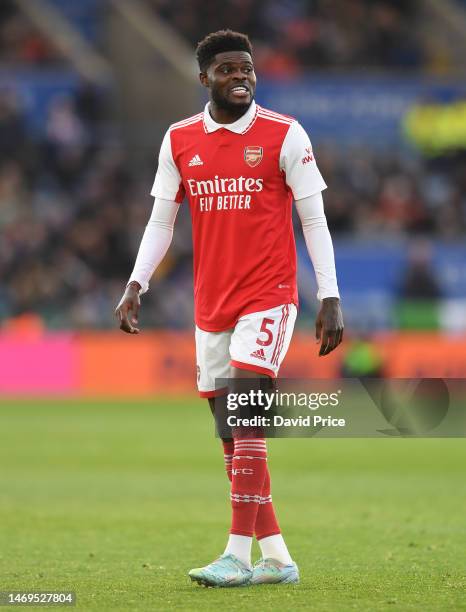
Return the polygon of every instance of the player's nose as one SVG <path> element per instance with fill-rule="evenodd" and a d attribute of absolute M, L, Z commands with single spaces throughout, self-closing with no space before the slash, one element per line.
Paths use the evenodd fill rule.
<path fill-rule="evenodd" d="M 231 76 L 233 81 L 241 83 L 247 83 L 247 77 L 240 69 L 236 69 Z"/>

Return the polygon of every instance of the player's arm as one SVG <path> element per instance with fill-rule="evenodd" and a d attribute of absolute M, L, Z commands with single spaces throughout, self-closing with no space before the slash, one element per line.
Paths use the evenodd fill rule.
<path fill-rule="evenodd" d="M 333 247 L 325 216 L 321 192 L 325 189 L 326 185 L 317 166 L 309 137 L 300 124 L 296 121 L 291 124 L 283 143 L 280 155 L 280 166 L 284 173 L 287 185 L 291 188 L 302 224 L 307 247 L 315 271 L 318 288 L 318 298 L 322 302 L 316 321 L 316 338 L 320 345 L 319 356 L 326 355 L 336 348 L 343 340 L 343 322 L 336 276 Z"/>
<path fill-rule="evenodd" d="M 115 311 L 120 323 L 120 329 L 128 333 L 139 333 L 138 322 L 138 314 L 140 306 L 140 295 L 148 290 L 150 278 L 163 259 L 172 241 L 174 225 L 179 206 L 177 202 L 156 198 L 150 219 L 146 227 L 139 249 L 134 268 L 124 293 Z"/>
<path fill-rule="evenodd" d="M 316 321 L 316 340 L 321 343 L 319 355 L 326 355 L 336 348 L 342 341 L 344 328 L 339 296 L 337 281 L 333 246 L 325 215 L 322 195 L 320 192 L 306 198 L 296 201 L 296 208 L 302 224 L 304 236 L 308 252 L 314 268 L 318 289 L 317 297 L 322 302 Z"/>
<path fill-rule="evenodd" d="M 172 241 L 174 225 L 179 206 L 185 196 L 180 174 L 173 158 L 170 131 L 165 134 L 160 150 L 158 167 L 151 193 L 155 198 L 152 214 L 145 230 L 140 246 L 134 268 L 123 296 L 115 310 L 115 314 L 119 320 L 121 329 L 128 333 L 140 333 L 137 326 L 140 303 L 140 294 L 147 291 L 150 278 L 163 259 Z"/>

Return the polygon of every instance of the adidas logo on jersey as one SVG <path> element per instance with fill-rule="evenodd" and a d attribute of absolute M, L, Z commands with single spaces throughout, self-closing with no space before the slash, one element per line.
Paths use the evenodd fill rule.
<path fill-rule="evenodd" d="M 250 354 L 250 356 L 261 360 L 266 361 L 266 359 L 264 349 L 258 349 Z"/>
<path fill-rule="evenodd" d="M 189 167 L 203 165 L 203 162 L 198 154 L 196 154 L 190 161 L 188 165 Z"/>

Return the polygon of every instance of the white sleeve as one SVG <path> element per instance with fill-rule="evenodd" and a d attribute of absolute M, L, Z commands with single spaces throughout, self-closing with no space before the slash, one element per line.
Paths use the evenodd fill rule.
<path fill-rule="evenodd" d="M 315 194 L 324 190 L 327 186 L 324 181 L 317 166 L 312 150 L 312 146 L 308 135 L 301 125 L 295 120 L 290 126 L 283 142 L 280 154 L 280 168 L 285 174 L 286 183 L 291 189 L 295 200 L 301 199 Z"/>
<path fill-rule="evenodd" d="M 325 215 L 322 195 L 320 192 L 311 196 L 300 200 L 296 202 L 296 208 L 302 224 L 307 249 L 315 271 L 318 288 L 317 298 L 321 300 L 328 297 L 340 297 L 338 289 L 336 274 L 333 246 Z"/>
<path fill-rule="evenodd" d="M 180 203 L 184 196 L 184 189 L 180 195 L 182 184 L 182 179 L 173 158 L 171 143 L 170 130 L 168 130 L 165 135 L 162 142 L 159 155 L 158 167 L 153 185 L 151 191 L 151 195 L 157 198 L 174 201 Z"/>
<path fill-rule="evenodd" d="M 149 285 L 149 281 L 158 265 L 161 263 L 172 241 L 174 224 L 179 207 L 179 203 L 156 198 L 154 204 L 151 216 L 144 233 L 140 246 L 133 271 L 128 282 L 135 281 L 141 285 L 140 294 L 145 293 L 148 289 Z"/>

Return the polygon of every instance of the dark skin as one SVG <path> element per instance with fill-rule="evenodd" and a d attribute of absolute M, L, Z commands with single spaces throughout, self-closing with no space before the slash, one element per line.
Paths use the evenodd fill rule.
<path fill-rule="evenodd" d="M 328 354 L 336 348 L 343 340 L 343 318 L 338 298 L 324 298 L 316 320 L 315 329 L 316 342 L 320 343 L 319 356 L 323 356 Z M 115 315 L 119 320 L 121 330 L 127 333 L 134 334 L 140 333 L 140 329 L 137 327 L 140 304 L 139 290 L 142 288 L 136 281 L 132 281 L 126 288 L 125 292 L 115 310 Z M 236 378 L 245 378 L 250 374 L 255 374 L 255 373 L 233 368 Z"/>
<path fill-rule="evenodd" d="M 217 123 L 226 124 L 233 123 L 245 113 L 253 101 L 256 87 L 256 77 L 252 59 L 249 53 L 241 51 L 232 51 L 217 54 L 206 71 L 199 74 L 199 78 L 202 85 L 207 88 L 210 102 L 210 114 Z M 235 94 L 233 90 L 239 87 L 247 89 L 245 93 L 239 92 Z"/>
<path fill-rule="evenodd" d="M 217 123 L 226 124 L 233 123 L 245 113 L 253 101 L 256 87 L 256 77 L 251 55 L 243 51 L 231 51 L 217 54 L 207 69 L 199 74 L 199 78 L 202 85 L 207 88 L 210 102 L 210 112 L 212 117 Z M 339 298 L 330 297 L 323 299 L 316 319 L 315 330 L 316 342 L 320 343 L 319 356 L 329 355 L 343 340 L 343 319 Z M 121 331 L 132 334 L 138 334 L 141 330 L 137 327 L 140 304 L 139 291 L 141 287 L 139 283 L 133 281 L 127 286 L 124 294 L 115 310 L 115 314 L 119 320 Z M 232 367 L 231 377 L 236 378 L 256 378 L 262 376 L 252 371 L 245 370 Z M 214 400 L 208 400 L 212 411 L 214 407 Z"/>

